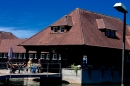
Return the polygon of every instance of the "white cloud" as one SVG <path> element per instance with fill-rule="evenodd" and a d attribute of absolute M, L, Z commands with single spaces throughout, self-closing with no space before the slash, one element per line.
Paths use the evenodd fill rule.
<path fill-rule="evenodd" d="M 10 32 L 16 36 L 16 37 L 21 38 L 28 38 L 32 36 L 38 32 L 39 31 L 27 29 L 21 29 L 14 27 L 0 27 L 0 31 Z"/>

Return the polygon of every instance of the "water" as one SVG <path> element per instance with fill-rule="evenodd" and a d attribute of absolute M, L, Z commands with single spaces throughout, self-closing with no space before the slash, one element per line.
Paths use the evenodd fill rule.
<path fill-rule="evenodd" d="M 10 79 L 9 81 L 9 85 L 7 86 L 40 86 L 40 84 L 38 80 L 40 79 L 34 79 L 28 78 L 26 79 L 20 78 L 18 79 Z M 48 82 L 50 83 L 45 83 L 41 86 L 122 86 L 119 84 L 113 84 L 99 85 L 83 85 L 68 83 L 63 82 L 61 83 L 56 83 Z M 0 86 L 6 86 L 4 85 L 3 84 L 0 80 Z M 130 84 L 126 84 L 128 85 L 123 85 L 126 86 L 130 86 Z"/>

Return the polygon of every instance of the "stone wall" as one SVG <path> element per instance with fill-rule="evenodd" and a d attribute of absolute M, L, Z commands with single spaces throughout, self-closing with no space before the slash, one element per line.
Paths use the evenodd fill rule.
<path fill-rule="evenodd" d="M 81 70 L 78 70 L 77 77 L 76 74 L 72 68 L 62 68 L 62 80 L 64 80 L 70 83 L 82 84 L 81 83 Z"/>
<path fill-rule="evenodd" d="M 113 71 L 109 69 L 104 70 L 100 69 L 94 70 L 92 69 L 91 71 L 87 69 L 79 69 L 78 72 L 77 77 L 76 74 L 73 69 L 69 68 L 63 68 L 62 71 L 62 80 L 68 81 L 69 83 L 84 84 L 92 84 L 107 83 L 120 83 L 121 81 L 121 70 L 113 70 Z M 130 78 L 124 78 L 126 79 L 124 80 L 129 82 L 130 80 Z"/>

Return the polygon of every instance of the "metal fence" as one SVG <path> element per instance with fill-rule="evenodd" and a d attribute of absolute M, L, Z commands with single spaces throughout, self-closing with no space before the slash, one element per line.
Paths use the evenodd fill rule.
<path fill-rule="evenodd" d="M 12 73 L 12 69 L 14 68 L 8 66 L 7 62 L 0 62 L 0 71 L 2 71 L 3 73 L 7 73 L 11 75 L 12 74 L 33 74 L 42 73 L 46 73 L 48 76 L 48 73 L 58 73 L 60 77 L 61 71 L 61 63 L 41 63 L 41 64 L 40 68 L 38 63 L 33 63 L 29 68 L 27 65 L 25 66 L 24 67 L 22 62 L 17 63 L 19 62 L 12 62 L 12 64 L 14 67 L 15 73 Z M 3 72 L 5 71 L 7 71 L 7 72 Z"/>

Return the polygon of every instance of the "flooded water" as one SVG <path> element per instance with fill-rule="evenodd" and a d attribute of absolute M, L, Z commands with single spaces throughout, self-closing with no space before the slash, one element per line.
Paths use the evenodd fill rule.
<path fill-rule="evenodd" d="M 11 79 L 9 80 L 9 84 L 8 85 L 4 85 L 0 80 L 0 86 L 40 86 L 40 82 L 39 83 L 38 79 L 34 79 L 36 80 L 29 78 L 25 79 L 21 78 L 19 79 Z M 84 85 L 76 84 L 61 82 L 63 83 L 56 83 L 48 82 L 50 83 L 45 83 L 42 85 L 41 86 L 122 86 L 119 84 L 112 84 L 98 85 Z M 123 86 L 130 86 L 130 84 L 128 85 L 129 84 L 125 85 Z"/>

